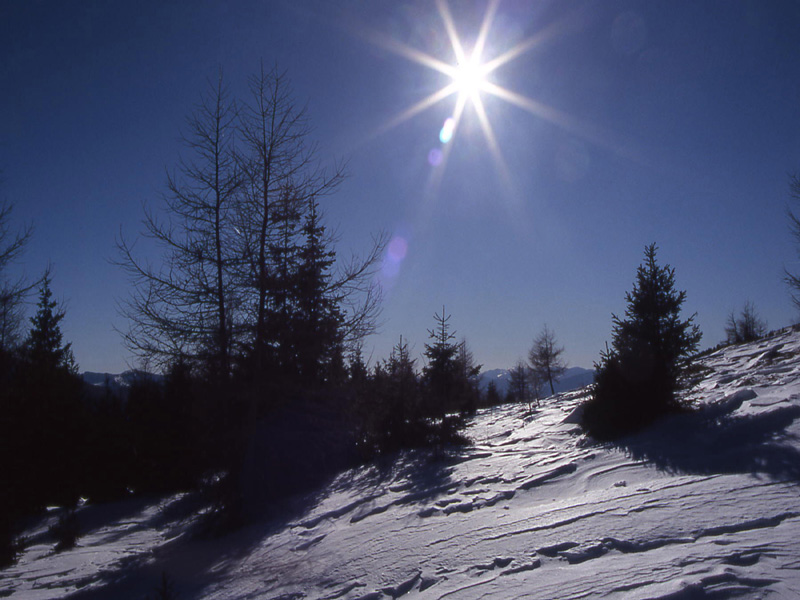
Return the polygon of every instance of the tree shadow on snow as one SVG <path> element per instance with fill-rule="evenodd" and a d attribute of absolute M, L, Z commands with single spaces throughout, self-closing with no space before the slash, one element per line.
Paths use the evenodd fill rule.
<path fill-rule="evenodd" d="M 232 569 L 261 546 L 266 538 L 292 527 L 314 529 L 317 523 L 329 517 L 349 520 L 357 511 L 333 506 L 333 512 L 315 511 L 329 495 L 345 490 L 353 498 L 374 497 L 376 503 L 395 504 L 425 503 L 445 493 L 456 485 L 451 478 L 454 464 L 461 461 L 462 449 L 455 447 L 443 451 L 425 450 L 404 451 L 379 459 L 368 465 L 344 471 L 307 493 L 296 494 L 265 507 L 264 515 L 239 529 L 216 538 L 197 533 L 202 523 L 188 529 L 184 538 L 174 540 L 155 550 L 154 554 L 133 557 L 100 575 L 101 585 L 92 589 L 80 590 L 70 596 L 71 600 L 130 599 L 140 600 L 158 597 L 156 589 L 165 572 L 180 598 L 194 598 L 216 583 L 225 581 Z"/>
<path fill-rule="evenodd" d="M 333 485 L 334 489 L 345 489 L 356 493 L 359 497 L 378 496 L 395 492 L 401 496 L 392 500 L 396 503 L 430 500 L 457 486 L 452 477 L 454 466 L 462 461 L 468 448 L 454 446 L 446 449 L 423 449 L 405 450 L 379 457 L 371 463 L 359 469 L 353 469 L 339 476 Z"/>
<path fill-rule="evenodd" d="M 633 459 L 650 462 L 659 468 L 671 473 L 708 475 L 742 473 L 760 474 L 778 480 L 800 481 L 800 451 L 790 442 L 796 438 L 785 430 L 800 416 L 800 406 L 784 406 L 763 413 L 712 418 L 700 411 L 676 415 L 664 420 L 645 431 L 617 442 Z"/>

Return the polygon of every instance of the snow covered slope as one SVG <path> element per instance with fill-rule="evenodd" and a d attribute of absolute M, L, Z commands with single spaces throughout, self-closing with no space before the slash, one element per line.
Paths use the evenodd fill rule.
<path fill-rule="evenodd" d="M 580 434 L 572 413 L 581 400 L 581 391 L 549 398 L 534 415 L 521 406 L 501 407 L 478 414 L 468 432 L 474 445 L 435 461 L 411 452 L 395 464 L 370 466 L 344 473 L 316 494 L 296 499 L 279 516 L 219 540 L 194 540 L 178 534 L 187 526 L 149 504 L 99 526 L 79 540 L 79 548 L 57 555 L 48 554 L 41 535 L 16 565 L 0 573 L 0 594 L 18 598 L 56 598 L 80 588 L 80 598 L 142 598 L 152 591 L 166 570 L 181 598 L 345 599 L 384 600 L 391 598 L 457 599 L 566 598 L 800 598 L 800 334 L 788 330 L 762 342 L 725 349 L 705 358 L 706 376 L 690 395 L 703 409 L 670 420 L 620 445 L 597 445 Z M 84 507 L 84 520 L 103 507 Z"/>

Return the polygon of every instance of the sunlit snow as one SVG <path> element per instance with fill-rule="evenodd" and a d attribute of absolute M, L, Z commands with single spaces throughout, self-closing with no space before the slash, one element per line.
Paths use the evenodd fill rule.
<path fill-rule="evenodd" d="M 574 423 L 582 391 L 547 398 L 532 415 L 522 404 L 481 411 L 467 431 L 474 445 L 436 459 L 427 454 L 407 453 L 397 460 L 345 472 L 316 493 L 292 499 L 269 519 L 220 539 L 196 539 L 182 533 L 192 525 L 187 497 L 152 503 L 83 507 L 79 515 L 86 531 L 75 549 L 55 555 L 44 522 L 27 533 L 31 542 L 17 565 L 0 572 L 0 596 L 29 599 L 64 597 L 78 589 L 78 598 L 142 598 L 152 593 L 166 571 L 181 598 L 345 599 L 440 598 L 474 599 L 485 598 L 791 598 L 800 597 L 800 424 L 800 333 L 786 331 L 756 343 L 724 349 L 705 358 L 703 379 L 689 394 L 703 410 L 674 418 L 619 445 L 599 445 L 584 437 Z"/>

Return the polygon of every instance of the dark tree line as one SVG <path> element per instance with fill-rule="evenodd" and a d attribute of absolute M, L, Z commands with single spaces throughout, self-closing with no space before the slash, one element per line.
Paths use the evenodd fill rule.
<path fill-rule="evenodd" d="M 407 342 L 402 337 L 394 347 L 388 359 L 378 362 L 371 371 L 365 367 L 359 351 L 350 360 L 350 380 L 353 384 L 354 409 L 360 416 L 355 419 L 360 425 L 357 442 L 363 457 L 368 457 L 408 447 L 441 446 L 465 441 L 460 432 L 469 416 L 475 413 L 483 398 L 478 386 L 480 365 L 476 364 L 465 340 L 456 341 L 456 336 L 450 325 L 450 317 L 443 307 L 442 312 L 434 315 L 435 327 L 428 331 L 430 341 L 425 344 L 423 354 L 427 362 L 421 370 L 417 369 L 416 360 L 411 358 Z"/>

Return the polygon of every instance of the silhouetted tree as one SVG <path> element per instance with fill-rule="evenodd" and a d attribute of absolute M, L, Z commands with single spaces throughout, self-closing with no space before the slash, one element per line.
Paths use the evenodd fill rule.
<path fill-rule="evenodd" d="M 612 437 L 644 427 L 660 416 L 678 409 L 679 405 L 676 395 L 691 358 L 699 343 L 701 334 L 692 316 L 685 320 L 680 319 L 681 308 L 686 298 L 686 293 L 675 289 L 674 269 L 669 266 L 658 266 L 656 258 L 657 246 L 653 244 L 645 249 L 645 262 L 639 266 L 632 291 L 626 294 L 627 307 L 624 320 L 613 315 L 613 336 L 612 349 L 605 352 L 598 363 L 593 396 L 584 407 L 583 425 L 592 435 L 602 438 Z"/>
<path fill-rule="evenodd" d="M 70 344 L 64 342 L 61 327 L 65 312 L 53 298 L 48 274 L 41 283 L 36 313 L 30 318 L 31 328 L 23 344 L 17 403 L 21 403 L 20 449 L 28 468 L 22 470 L 20 486 L 29 496 L 29 507 L 50 503 L 70 505 L 77 501 L 81 483 L 85 430 L 84 405 L 82 399 L 82 381 L 78 375 Z"/>
<path fill-rule="evenodd" d="M 29 225 L 14 233 L 10 223 L 13 206 L 4 202 L 0 204 L 0 355 L 6 355 L 17 347 L 20 340 L 20 332 L 23 320 L 23 301 L 30 290 L 40 282 L 29 283 L 23 278 L 12 280 L 7 278 L 6 269 L 18 259 L 31 237 L 33 228 Z"/>
<path fill-rule="evenodd" d="M 454 341 L 455 335 L 450 329 L 449 321 L 451 316 L 447 314 L 443 306 L 442 313 L 433 315 L 437 326 L 428 332 L 432 343 L 425 344 L 424 354 L 428 362 L 422 372 L 429 396 L 429 402 L 427 409 L 432 416 L 441 417 L 449 411 L 457 410 L 457 382 L 459 377 L 457 360 L 458 346 Z"/>
<path fill-rule="evenodd" d="M 555 334 L 546 326 L 536 338 L 529 352 L 529 361 L 531 369 L 536 375 L 539 382 L 549 384 L 551 395 L 555 394 L 554 387 L 554 382 L 559 379 L 566 369 L 566 365 L 562 358 L 564 348 L 557 345 Z"/>
<path fill-rule="evenodd" d="M 236 199 L 241 183 L 241 174 L 235 158 L 234 137 L 237 115 L 234 103 L 230 101 L 221 74 L 189 119 L 184 145 L 191 153 L 191 159 L 180 161 L 177 174 L 167 174 L 166 216 L 163 220 L 147 209 L 143 221 L 144 237 L 154 240 L 162 252 L 161 262 L 154 264 L 135 256 L 133 244 L 122 238 L 118 241 L 119 263 L 128 273 L 134 286 L 130 299 L 122 305 L 121 312 L 130 325 L 123 337 L 129 348 L 142 358 L 163 370 L 176 362 L 191 361 L 204 370 L 214 382 L 226 382 L 231 372 L 239 300 L 232 273 L 242 260 L 236 253 Z"/>
<path fill-rule="evenodd" d="M 395 450 L 402 447 L 425 445 L 424 416 L 420 393 L 420 384 L 416 369 L 416 361 L 410 357 L 408 344 L 401 336 L 399 342 L 393 348 L 389 358 L 375 369 L 374 376 L 377 406 L 373 406 L 379 416 L 379 420 L 373 424 L 379 447 L 384 451 Z"/>
<path fill-rule="evenodd" d="M 800 275 L 794 274 L 785 268 L 785 280 L 793 292 L 792 299 L 796 307 L 800 308 Z M 800 256 L 800 216 L 794 212 L 791 208 L 787 208 L 787 215 L 789 220 L 790 230 L 797 246 L 798 256 Z M 796 203 L 800 202 L 800 174 L 796 174 L 790 177 L 789 184 L 789 193 L 791 201 Z"/>
<path fill-rule="evenodd" d="M 742 311 L 738 317 L 732 312 L 728 317 L 725 328 L 726 340 L 729 344 L 734 344 L 750 342 L 759 339 L 765 335 L 767 331 L 767 327 L 766 322 L 760 319 L 752 302 L 746 302 Z"/>
<path fill-rule="evenodd" d="M 482 365 L 476 363 L 474 356 L 467 343 L 466 339 L 462 338 L 457 347 L 456 363 L 459 374 L 460 393 L 464 396 L 464 400 L 462 404 L 463 410 L 471 414 L 475 412 L 480 400 L 479 380 L 478 379 Z"/>
<path fill-rule="evenodd" d="M 486 394 L 486 398 L 485 402 L 487 406 L 495 406 L 501 403 L 502 400 L 497 388 L 495 381 L 491 380 L 487 385 Z"/>
<path fill-rule="evenodd" d="M 523 360 L 520 359 L 509 372 L 509 392 L 515 402 L 522 402 L 529 403 L 532 396 L 530 382 L 530 370 Z"/>
<path fill-rule="evenodd" d="M 64 343 L 61 323 L 65 315 L 65 311 L 59 307 L 58 302 L 53 299 L 50 286 L 51 280 L 49 274 L 43 281 L 40 288 L 39 299 L 35 315 L 30 319 L 32 326 L 24 343 L 24 356 L 29 368 L 39 377 L 50 380 L 56 373 L 65 373 L 77 375 L 77 368 L 71 348 L 71 343 Z"/>
<path fill-rule="evenodd" d="M 343 317 L 336 301 L 329 290 L 331 270 L 335 260 L 335 253 L 325 239 L 325 227 L 320 223 L 316 199 L 310 198 L 303 228 L 304 242 L 299 252 L 299 262 L 297 272 L 296 305 L 293 320 L 296 354 L 295 362 L 302 380 L 309 384 L 314 383 L 321 384 L 337 377 L 335 373 L 343 368 L 339 363 L 342 347 L 342 327 Z"/>

